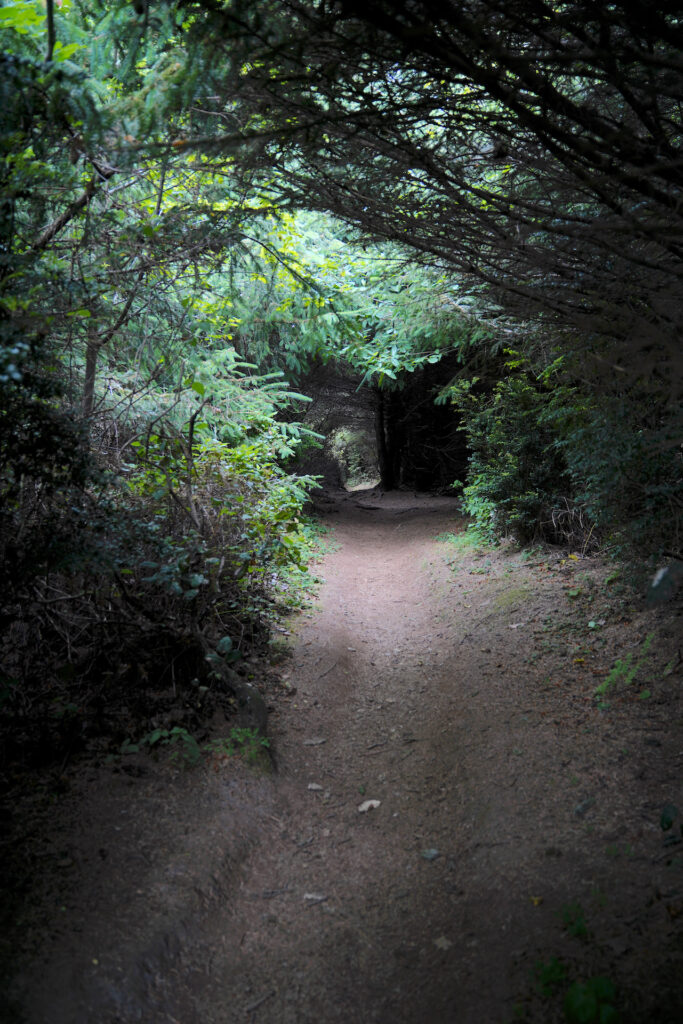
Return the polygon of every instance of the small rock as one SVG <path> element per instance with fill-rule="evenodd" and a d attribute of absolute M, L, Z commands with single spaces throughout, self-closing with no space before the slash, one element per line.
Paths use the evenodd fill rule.
<path fill-rule="evenodd" d="M 319 903 L 324 901 L 328 898 L 325 894 L 313 893 L 304 893 L 303 899 L 312 903 Z"/>
<path fill-rule="evenodd" d="M 381 801 L 374 799 L 370 799 L 365 801 L 358 806 L 358 813 L 365 813 L 371 810 L 375 809 L 379 807 L 381 803 Z"/>
<path fill-rule="evenodd" d="M 439 857 L 440 853 L 437 849 L 433 848 L 430 848 L 422 850 L 421 855 L 425 860 L 429 861 L 433 861 Z"/>
<path fill-rule="evenodd" d="M 323 790 L 323 786 L 319 784 L 315 783 L 309 783 L 307 787 L 309 791 L 321 791 Z"/>
<path fill-rule="evenodd" d="M 308 746 L 315 746 L 324 744 L 326 741 L 326 739 L 321 737 L 315 737 L 307 739 L 303 740 L 303 745 Z"/>

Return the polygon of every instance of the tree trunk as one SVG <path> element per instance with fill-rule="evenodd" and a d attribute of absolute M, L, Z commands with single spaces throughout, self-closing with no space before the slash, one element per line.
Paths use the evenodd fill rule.
<path fill-rule="evenodd" d="M 86 362 L 82 409 L 84 418 L 91 416 L 93 410 L 95 381 L 96 377 L 97 361 L 101 343 L 94 329 L 90 329 L 88 333 L 88 337 L 86 349 Z"/>
<path fill-rule="evenodd" d="M 379 387 L 376 392 L 377 398 L 375 417 L 375 428 L 377 448 L 378 465 L 380 476 L 380 487 L 384 490 L 392 490 L 395 485 L 393 463 L 390 451 L 388 423 L 388 399 L 384 392 Z"/>

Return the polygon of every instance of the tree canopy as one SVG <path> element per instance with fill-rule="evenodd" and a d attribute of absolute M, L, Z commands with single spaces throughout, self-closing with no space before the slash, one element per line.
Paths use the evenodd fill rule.
<path fill-rule="evenodd" d="M 187 33 L 213 53 L 210 78 L 214 116 L 222 120 L 221 129 L 203 136 L 203 143 L 275 178 L 280 196 L 291 204 L 330 210 L 372 236 L 406 244 L 422 259 L 446 268 L 516 317 L 540 316 L 566 337 L 566 345 L 608 360 L 611 372 L 629 372 L 629 361 L 638 358 L 638 372 L 666 374 L 672 388 L 680 350 L 681 48 L 683 29 L 675 4 L 504 3 L 490 0 L 446 4 L 420 0 L 397 5 L 378 0 L 362 3 L 208 4 L 179 4 L 181 16 L 192 14 Z"/>

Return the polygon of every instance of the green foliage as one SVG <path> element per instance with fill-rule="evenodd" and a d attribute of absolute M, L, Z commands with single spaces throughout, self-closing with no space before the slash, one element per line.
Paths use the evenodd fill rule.
<path fill-rule="evenodd" d="M 599 707 L 606 708 L 608 704 L 604 697 L 617 687 L 625 688 L 631 685 L 648 660 L 648 653 L 654 639 L 655 633 L 649 633 L 641 645 L 638 658 L 634 661 L 633 652 L 629 652 L 624 658 L 618 658 L 606 678 L 594 691 L 595 696 L 599 701 Z"/>
<path fill-rule="evenodd" d="M 537 538 L 590 552 L 601 542 L 617 553 L 641 558 L 667 547 L 678 547 L 680 540 L 683 482 L 674 443 L 674 411 L 664 403 L 658 410 L 642 384 L 612 392 L 603 384 L 571 383 L 572 356 L 549 358 L 542 349 L 525 353 L 506 349 L 505 378 L 488 384 L 495 362 L 484 363 L 485 378 L 462 376 L 442 392 L 458 408 L 471 451 L 468 479 L 463 491 L 465 506 L 479 528 L 492 538 L 510 534 L 524 543 Z"/>
<path fill-rule="evenodd" d="M 656 396 L 644 381 L 633 387 L 617 389 L 557 386 L 541 416 L 542 426 L 555 432 L 558 445 L 566 464 L 576 502 L 581 505 L 601 536 L 606 539 L 613 551 L 628 556 L 636 552 L 654 554 L 664 548 L 680 546 L 683 499 L 683 480 L 676 448 L 676 411 L 664 398 Z"/>
<path fill-rule="evenodd" d="M 534 973 L 537 987 L 541 995 L 547 998 L 553 996 L 558 988 L 562 986 L 567 978 L 567 968 L 565 964 L 556 957 L 551 957 L 548 962 L 538 961 L 535 966 Z"/>
<path fill-rule="evenodd" d="M 147 747 L 151 749 L 158 747 L 179 747 L 180 755 L 185 763 L 189 765 L 195 765 L 201 760 L 201 750 L 195 738 L 183 727 L 176 726 L 170 729 L 158 728 L 140 738 L 137 744 L 127 740 L 121 745 L 120 751 L 121 755 L 138 753 L 141 747 Z"/>
<path fill-rule="evenodd" d="M 614 1004 L 616 1000 L 616 988 L 609 978 L 599 976 L 588 979 L 585 983 L 576 982 L 569 988 L 564 1001 L 564 1010 L 567 1024 L 617 1024 L 621 1018 Z"/>
<path fill-rule="evenodd" d="M 390 246 L 371 246 L 355 237 L 349 228 L 328 216 L 302 211 L 294 216 L 282 211 L 269 214 L 252 227 L 243 249 L 249 258 L 232 259 L 229 271 L 231 298 L 228 304 L 230 329 L 243 352 L 260 365 L 274 365 L 296 375 L 303 373 L 317 360 L 341 359 L 364 375 L 364 380 L 388 386 L 405 373 L 439 362 L 445 353 L 481 342 L 490 335 L 476 315 L 477 307 L 471 295 L 464 293 L 453 278 L 415 263 L 406 264 L 403 252 Z"/>
<path fill-rule="evenodd" d="M 184 727 L 177 726 L 170 729 L 158 728 L 144 735 L 136 743 L 127 738 L 121 745 L 120 750 L 121 755 L 138 753 L 142 747 L 151 750 L 168 747 L 173 748 L 172 757 L 180 757 L 188 767 L 194 767 L 202 760 L 202 756 L 220 755 L 226 757 L 241 757 L 249 763 L 254 763 L 263 751 L 269 749 L 270 742 L 254 728 L 234 726 L 227 737 L 213 740 L 201 745 L 197 741 Z"/>
<path fill-rule="evenodd" d="M 257 729 L 253 728 L 235 726 L 231 729 L 228 737 L 211 741 L 202 747 L 203 751 L 209 754 L 231 757 L 240 757 L 251 764 L 256 762 L 270 746 L 269 740 L 260 734 Z"/>
<path fill-rule="evenodd" d="M 561 918 L 566 931 L 572 936 L 584 940 L 588 939 L 590 933 L 588 929 L 583 909 L 579 903 L 571 903 L 563 906 L 561 912 Z"/>
<path fill-rule="evenodd" d="M 288 566 L 302 567 L 306 546 L 299 533 L 299 516 L 313 480 L 288 475 L 283 465 L 312 434 L 296 421 L 302 399 L 276 371 L 260 372 L 233 347 L 235 295 L 217 275 L 228 253 L 231 273 L 246 274 L 254 258 L 245 225 L 267 215 L 271 200 L 253 202 L 235 189 L 229 170 L 175 143 L 186 128 L 187 110 L 201 86 L 202 60 L 190 74 L 171 10 L 163 6 L 147 26 L 128 3 L 77 5 L 66 2 L 53 10 L 56 41 L 48 61 L 46 10 L 41 3 L 6 3 L 0 19 L 0 187 L 0 218 L 5 245 L 0 253 L 0 550 L 2 561 L 0 615 L 12 634 L 0 650 L 4 677 L 19 682 L 3 690 L 2 712 L 8 735 L 52 735 L 41 756 L 77 747 L 91 731 L 111 727 L 104 708 L 133 707 L 142 719 L 151 714 L 145 694 L 170 672 L 181 691 L 206 669 L 199 651 L 215 642 L 223 661 L 236 660 L 267 622 L 272 591 Z M 182 730 L 154 739 L 191 748 Z M 139 152 L 139 139 L 162 145 L 156 153 Z M 76 709 L 68 717 L 52 715 L 56 706 Z"/>
<path fill-rule="evenodd" d="M 466 529 L 456 534 L 449 532 L 440 535 L 435 539 L 446 544 L 456 552 L 456 557 L 447 559 L 448 564 L 453 568 L 457 567 L 458 557 L 461 553 L 474 552 L 482 552 L 491 547 L 491 539 L 474 523 L 470 523 Z"/>
<path fill-rule="evenodd" d="M 547 525 L 560 495 L 570 489 L 566 466 L 551 431 L 541 425 L 541 414 L 550 399 L 548 389 L 534 384 L 524 376 L 511 376 L 495 384 L 491 394 L 477 395 L 473 382 L 464 381 L 451 386 L 450 395 L 463 417 L 463 425 L 471 451 L 468 483 L 463 489 L 465 508 L 473 518 L 477 529 L 491 540 L 511 534 L 523 544 L 548 533 Z"/>
<path fill-rule="evenodd" d="M 292 605 L 312 583 L 306 567 L 313 548 L 301 512 L 315 480 L 287 472 L 299 452 L 322 439 L 300 422 L 306 398 L 295 385 L 312 366 L 330 359 L 345 364 L 375 388 L 398 388 L 406 374 L 441 362 L 446 354 L 460 361 L 463 377 L 444 392 L 459 410 L 472 455 L 463 499 L 474 519 L 477 543 L 511 533 L 523 541 L 539 537 L 589 548 L 597 537 L 649 551 L 680 543 L 681 480 L 673 402 L 643 374 L 635 383 L 594 386 L 577 351 L 580 343 L 554 318 L 531 329 L 506 317 L 492 288 L 426 246 L 424 259 L 408 259 L 389 220 L 371 241 L 347 222 L 297 200 L 297 177 L 307 173 L 306 145 L 280 161 L 274 139 L 263 141 L 278 112 L 242 106 L 242 88 L 266 67 L 227 46 L 218 62 L 204 19 L 226 14 L 192 5 L 7 1 L 0 12 L 0 557 L 0 614 L 8 637 L 0 651 L 3 711 L 17 733 L 55 726 L 54 707 L 76 709 L 60 717 L 58 741 L 67 747 L 103 723 L 109 703 L 144 705 L 145 693 L 170 671 L 187 683 L 198 669 L 199 651 L 214 644 L 225 661 L 236 659 L 264 624 L 274 601 Z M 514 178 L 518 201 L 538 202 L 536 183 L 514 163 L 483 160 L 477 148 L 460 166 L 469 187 L 456 212 L 481 223 L 506 207 Z M 451 223 L 438 196 L 426 186 L 411 154 L 383 216 L 412 230 Z M 409 131 L 415 149 L 453 146 L 441 127 L 421 121 Z M 548 246 L 534 212 L 518 253 Z M 234 153 L 213 138 L 218 125 L 241 125 Z M 495 104 L 477 102 L 483 120 L 470 136 L 482 145 Z M 290 19 L 275 7 L 266 11 L 286 44 Z M 340 177 L 354 194 L 357 170 L 350 166 Z M 601 358 L 605 347 L 592 335 L 582 340 Z M 383 177 L 383 157 L 361 173 Z M 476 258 L 493 267 L 489 242 Z M 236 88 L 224 95 L 222 75 L 235 78 Z M 470 103 L 459 86 L 448 101 Z M 420 79 L 420 104 L 433 102 Z M 336 439 L 348 451 L 348 434 Z"/>
<path fill-rule="evenodd" d="M 311 606 L 310 598 L 317 590 L 321 581 L 314 573 L 315 564 L 324 554 L 337 549 L 339 545 L 330 536 L 330 530 L 315 519 L 308 516 L 302 516 L 298 524 L 296 538 L 299 551 L 299 558 L 282 567 L 275 585 L 275 592 L 280 609 L 285 613 Z"/>
<path fill-rule="evenodd" d="M 377 453 L 374 446 L 374 437 L 371 442 L 366 432 L 352 427 L 341 427 L 331 433 L 329 440 L 329 450 L 341 470 L 342 481 L 348 489 L 373 486 L 378 482 Z"/>

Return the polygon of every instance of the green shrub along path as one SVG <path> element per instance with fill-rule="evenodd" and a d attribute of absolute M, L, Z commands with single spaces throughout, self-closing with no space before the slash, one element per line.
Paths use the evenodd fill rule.
<path fill-rule="evenodd" d="M 361 491 L 328 496 L 326 521 L 335 537 L 318 568 L 323 580 L 317 600 L 294 617 L 275 651 L 279 681 L 264 688 L 264 666 L 249 664 L 268 701 L 272 767 L 217 742 L 197 767 L 141 750 L 105 766 L 68 770 L 70 791 L 45 810 L 23 853 L 36 870 L 20 917 L 6 935 L 21 955 L 10 990 L 17 1019 L 27 1023 L 216 1024 L 250 1021 L 274 1024 L 542 1022 L 680 1020 L 683 886 L 680 750 L 673 724 L 681 726 L 679 624 L 676 612 L 649 611 L 604 561 L 541 546 L 530 551 L 482 546 L 458 517 L 454 498 Z M 212 736 L 226 735 L 227 724 L 217 710 Z"/>

